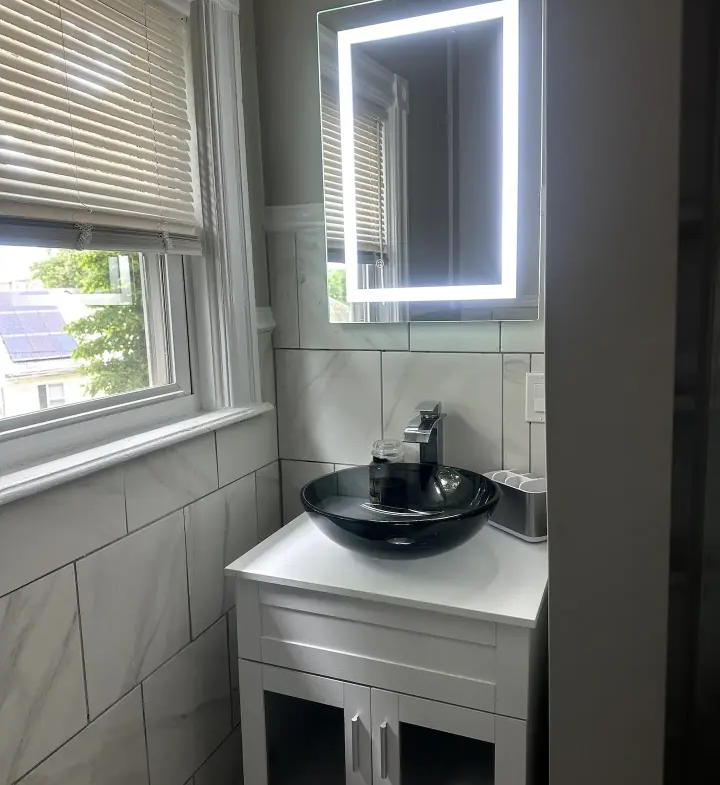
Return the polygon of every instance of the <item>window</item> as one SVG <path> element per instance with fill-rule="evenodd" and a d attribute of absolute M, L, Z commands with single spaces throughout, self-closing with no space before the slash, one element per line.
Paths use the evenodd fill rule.
<path fill-rule="evenodd" d="M 49 409 L 62 406 L 64 415 L 100 412 L 112 406 L 192 396 L 183 284 L 183 257 L 200 253 L 198 208 L 195 190 L 193 131 L 188 73 L 189 37 L 187 18 L 161 4 L 137 0 L 16 0 L 5 6 L 0 28 L 0 49 L 11 55 L 0 62 L 0 381 L 5 403 L 0 434 L 45 424 L 60 416 Z"/>
<path fill-rule="evenodd" d="M 387 242 L 387 210 L 385 188 L 385 146 L 387 120 L 381 108 L 368 105 L 355 114 L 355 149 L 357 233 L 359 253 L 371 256 L 373 260 L 385 257 Z M 325 193 L 325 210 L 327 238 L 332 247 L 342 249 L 344 235 L 339 107 L 335 96 L 323 90 L 322 97 L 322 129 Z M 339 259 L 343 258 L 342 254 L 338 254 Z"/>
<path fill-rule="evenodd" d="M 52 384 L 40 384 L 37 389 L 40 409 L 45 409 L 56 406 L 61 406 L 65 404 L 65 388 L 63 383 L 56 383 Z"/>
<path fill-rule="evenodd" d="M 248 196 L 243 109 L 239 100 L 239 19 L 237 7 L 215 0 L 194 6 L 191 0 L 7 0 L 0 21 L 0 443 L 13 439 L 12 451 L 0 446 L 0 472 L 207 411 L 245 406 L 257 400 L 253 296 L 248 269 L 251 246 L 244 227 Z M 214 218 L 210 229 L 203 228 L 201 215 L 207 210 Z M 194 78 L 191 69 L 191 50 L 201 59 Z"/>
<path fill-rule="evenodd" d="M 363 53 L 353 53 L 355 181 L 357 246 L 363 285 L 368 288 L 385 288 L 399 285 L 407 267 L 407 203 L 406 196 L 407 118 L 409 110 L 408 85 L 405 80 Z M 347 302 L 344 242 L 345 235 L 339 100 L 337 34 L 319 24 L 318 30 L 321 95 L 321 111 L 325 213 L 327 246 L 329 307 L 333 321 L 378 321 L 376 310 L 388 311 L 385 321 L 399 321 L 401 305 L 351 304 Z"/>
<path fill-rule="evenodd" d="M 180 393 L 190 389 L 184 303 L 180 296 L 172 306 L 166 281 L 178 279 L 174 289 L 182 291 L 182 261 L 168 262 L 167 255 L 30 247 L 0 246 L 0 386 L 5 404 L 0 431 L 16 428 L 15 417 L 66 404 L 83 404 L 83 411 L 104 408 L 108 395 L 144 399 L 160 390 Z M 58 416 L 52 413 L 34 421 Z M 52 393 L 59 387 L 63 393 Z M 174 331 L 174 344 L 169 342 Z"/>

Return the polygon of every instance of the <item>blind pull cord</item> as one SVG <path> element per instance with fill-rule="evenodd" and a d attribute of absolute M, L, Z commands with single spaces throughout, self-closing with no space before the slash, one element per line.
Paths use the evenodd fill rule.
<path fill-rule="evenodd" d="M 87 249 L 92 240 L 93 227 L 92 224 L 84 222 L 76 222 L 75 227 L 78 231 L 78 237 L 76 242 L 78 249 L 82 251 Z"/>
<path fill-rule="evenodd" d="M 63 63 L 65 74 L 65 81 L 66 95 L 68 106 L 68 116 L 72 147 L 74 167 L 76 189 L 78 201 L 83 208 L 89 212 L 92 212 L 92 208 L 86 205 L 82 198 L 80 189 L 75 138 L 73 122 L 73 116 L 71 108 L 69 86 L 68 61 L 65 32 L 65 23 L 63 15 L 63 4 L 59 1 L 58 6 L 59 18 L 61 30 L 61 41 L 63 56 Z M 81 224 L 84 226 L 91 226 L 88 224 Z"/>
<path fill-rule="evenodd" d="M 173 248 L 173 241 L 167 229 L 163 228 L 160 231 L 160 238 L 163 244 L 164 250 L 166 254 L 172 252 Z"/>
<path fill-rule="evenodd" d="M 159 234 L 166 254 L 172 249 L 172 242 L 166 227 L 164 212 L 163 197 L 161 191 L 159 177 L 159 158 L 157 138 L 157 132 L 155 112 L 155 98 L 153 86 L 153 75 L 152 75 L 148 26 L 148 7 L 147 2 L 143 2 L 143 9 L 145 25 L 144 31 L 145 35 L 145 44 L 147 55 L 147 68 L 148 84 L 150 92 L 150 100 L 153 142 L 157 197 L 160 214 L 160 221 Z"/>

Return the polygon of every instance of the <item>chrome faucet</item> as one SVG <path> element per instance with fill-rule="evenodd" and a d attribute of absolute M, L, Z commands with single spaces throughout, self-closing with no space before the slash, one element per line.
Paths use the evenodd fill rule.
<path fill-rule="evenodd" d="M 443 463 L 443 419 L 447 416 L 442 411 L 442 403 L 437 401 L 425 401 L 420 403 L 415 407 L 417 414 L 408 424 L 404 430 L 403 441 L 410 443 L 420 443 L 420 462 L 438 465 Z"/>

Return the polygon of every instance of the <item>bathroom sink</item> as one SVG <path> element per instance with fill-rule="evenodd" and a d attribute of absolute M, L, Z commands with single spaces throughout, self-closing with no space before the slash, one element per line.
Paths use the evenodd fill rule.
<path fill-rule="evenodd" d="M 407 557 L 428 555 L 452 548 L 467 540 L 483 526 L 499 501 L 501 493 L 499 487 L 487 477 L 468 470 L 433 464 L 401 463 L 374 463 L 369 465 L 340 470 L 311 481 L 301 491 L 302 504 L 313 521 L 325 534 L 346 547 L 379 555 Z"/>

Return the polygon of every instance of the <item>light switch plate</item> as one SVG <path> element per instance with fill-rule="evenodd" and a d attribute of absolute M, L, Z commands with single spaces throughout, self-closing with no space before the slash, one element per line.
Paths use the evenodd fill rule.
<path fill-rule="evenodd" d="M 526 421 L 545 423 L 545 377 L 544 373 L 528 373 L 526 376 Z"/>

